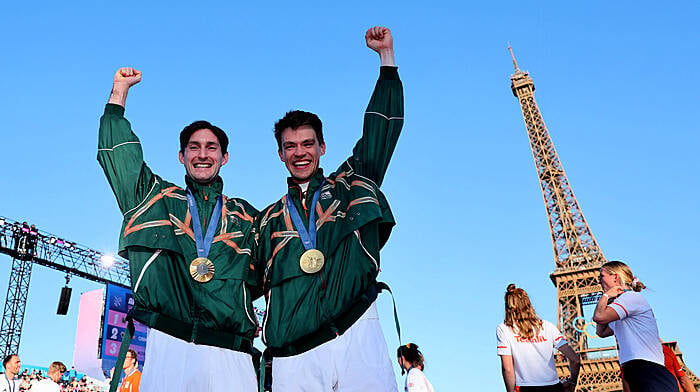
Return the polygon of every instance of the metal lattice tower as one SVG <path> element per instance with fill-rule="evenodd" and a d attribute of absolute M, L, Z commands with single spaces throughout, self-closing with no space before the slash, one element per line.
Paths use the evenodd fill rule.
<path fill-rule="evenodd" d="M 585 321 L 583 306 L 598 303 L 602 289 L 598 281 L 599 270 L 605 259 L 586 221 L 570 185 L 534 97 L 534 82 L 528 73 L 520 70 L 511 48 L 509 48 L 515 71 L 511 78 L 511 88 L 514 95 L 518 98 L 523 114 L 548 217 L 555 259 L 555 270 L 549 275 L 557 289 L 558 303 L 558 327 L 581 357 L 582 365 L 576 391 L 622 391 L 622 385 L 616 347 L 589 348 L 585 330 Z M 697 385 L 699 380 L 685 365 L 676 342 L 668 342 L 691 380 Z M 557 364 L 559 376 L 568 376 L 568 366 L 560 359 Z"/>
<path fill-rule="evenodd" d="M 13 258 L 5 304 L 3 314 L 2 321 L 0 325 L 0 347 L 3 357 L 8 354 L 18 352 L 20 337 L 23 321 L 33 263 L 31 261 Z"/>
<path fill-rule="evenodd" d="M 26 223 L 22 224 L 5 218 L 0 218 L 0 252 L 12 256 L 12 264 L 4 309 L 0 329 L 0 353 L 3 357 L 8 354 L 18 352 L 33 263 L 49 267 L 71 275 L 102 283 L 110 283 L 125 287 L 130 287 L 130 279 L 128 262 L 118 257 L 108 258 L 109 263 L 105 265 L 104 254 L 73 242 L 62 239 L 57 236 L 37 230 Z"/>
<path fill-rule="evenodd" d="M 559 301 L 558 317 L 559 321 L 558 326 L 564 334 L 573 348 L 579 352 L 588 348 L 586 336 L 576 330 L 576 326 L 584 327 L 576 323 L 583 318 L 583 305 L 598 300 L 597 295 L 601 290 L 598 280 L 599 268 L 606 261 L 586 221 L 570 185 L 534 97 L 534 83 L 527 72 L 520 71 L 514 56 L 512 56 L 515 72 L 511 77 L 513 93 L 519 100 L 526 126 L 548 217 L 555 259 L 555 270 L 550 276 L 557 289 Z"/>

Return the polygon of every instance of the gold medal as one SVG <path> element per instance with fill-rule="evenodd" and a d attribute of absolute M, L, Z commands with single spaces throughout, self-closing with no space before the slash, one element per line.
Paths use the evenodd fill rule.
<path fill-rule="evenodd" d="M 312 274 L 320 271 L 324 264 L 325 258 L 322 252 L 316 249 L 309 249 L 303 253 L 300 259 L 300 266 L 303 271 L 309 274 Z"/>
<path fill-rule="evenodd" d="M 203 283 L 209 282 L 213 278 L 215 271 L 214 265 L 212 261 L 207 258 L 202 257 L 198 257 L 191 262 L 190 267 L 190 274 L 194 280 Z"/>

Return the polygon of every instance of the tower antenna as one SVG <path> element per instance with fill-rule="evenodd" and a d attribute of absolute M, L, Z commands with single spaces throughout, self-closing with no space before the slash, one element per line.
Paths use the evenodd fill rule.
<path fill-rule="evenodd" d="M 514 65 L 515 73 L 520 72 L 520 70 L 518 66 L 517 61 L 515 57 L 511 46 L 509 42 L 508 45 L 508 49 L 511 55 L 513 64 Z"/>

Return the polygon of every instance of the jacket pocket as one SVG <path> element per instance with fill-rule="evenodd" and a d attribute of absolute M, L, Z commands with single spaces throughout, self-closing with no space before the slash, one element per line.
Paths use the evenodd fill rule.
<path fill-rule="evenodd" d="M 288 252 L 278 253 L 273 261 L 269 279 L 270 279 L 270 286 L 277 286 L 288 280 L 309 275 L 302 270 L 299 261 L 304 251 L 300 251 L 291 250 Z"/>

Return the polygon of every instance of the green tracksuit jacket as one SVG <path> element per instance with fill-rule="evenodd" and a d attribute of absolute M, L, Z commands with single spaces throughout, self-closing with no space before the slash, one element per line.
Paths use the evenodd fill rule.
<path fill-rule="evenodd" d="M 364 117 L 363 133 L 353 150 L 353 154 L 334 172 L 327 177 L 316 208 L 317 226 L 317 248 L 325 254 L 325 264 L 319 272 L 310 275 L 300 270 L 299 259 L 305 250 L 293 225 L 285 204 L 286 195 L 260 213 L 256 221 L 256 229 L 258 270 L 263 270 L 267 297 L 267 312 L 263 322 L 262 339 L 274 356 L 296 355 L 332 339 L 346 330 L 363 314 L 376 297 L 375 283 L 380 266 L 380 249 L 387 240 L 395 222 L 386 199 L 379 187 L 382 182 L 403 125 L 403 97 L 402 86 L 396 67 L 381 67 L 380 76 Z M 289 191 L 298 210 L 308 226 L 308 216 L 301 204 L 301 189 L 289 179 Z M 305 204 L 310 205 L 313 194 L 325 176 L 320 168 L 309 183 Z"/>
<path fill-rule="evenodd" d="M 197 256 L 190 214 L 185 189 L 164 180 L 152 172 L 144 161 L 141 145 L 124 116 L 124 107 L 108 103 L 100 122 L 97 158 L 115 195 L 124 219 L 119 238 L 119 254 L 129 260 L 132 288 L 136 305 L 132 312 L 134 318 L 144 324 L 186 341 L 248 352 L 258 324 L 252 306 L 253 295 L 258 292 L 252 256 L 253 239 L 251 231 L 256 210 L 244 200 L 224 196 L 222 215 L 208 257 L 215 265 L 215 275 L 211 281 L 204 283 L 197 282 L 190 276 L 189 265 Z M 206 232 L 217 197 L 222 193 L 223 183 L 220 177 L 210 185 L 204 186 L 196 183 L 186 176 L 186 183 L 192 190 L 196 200 L 203 231 Z"/>

